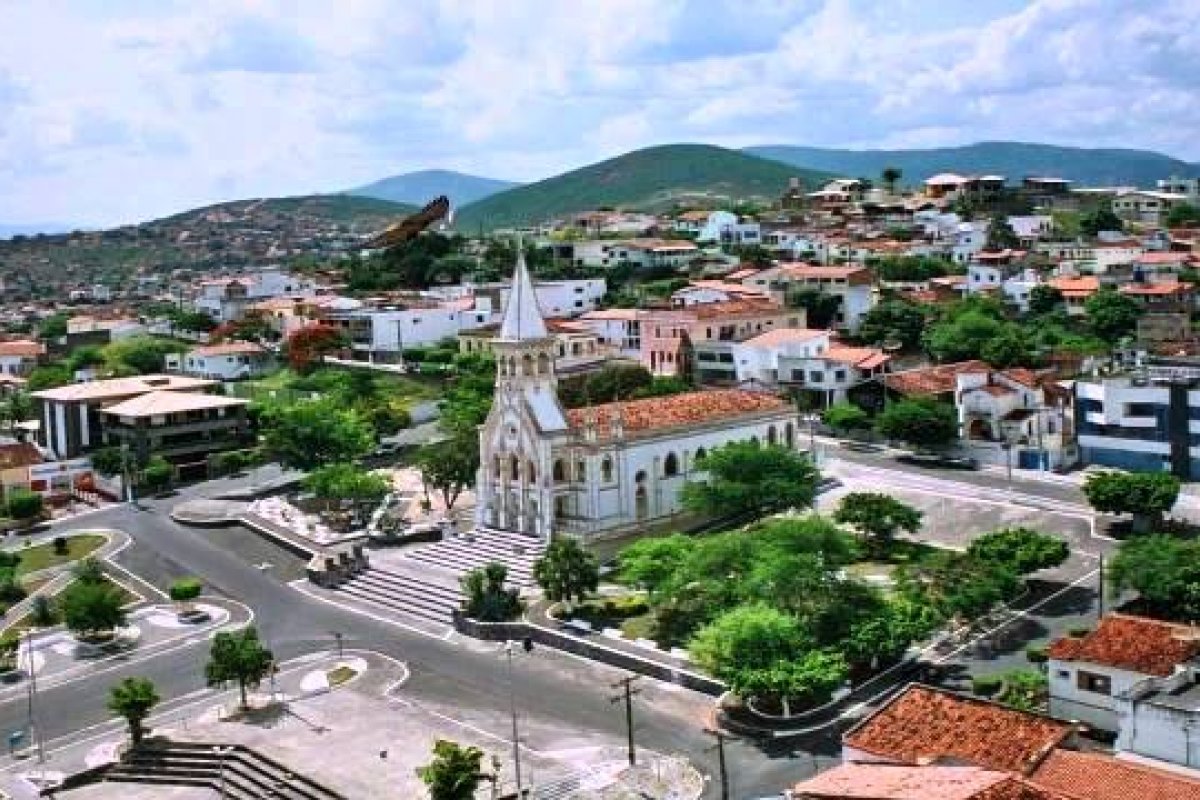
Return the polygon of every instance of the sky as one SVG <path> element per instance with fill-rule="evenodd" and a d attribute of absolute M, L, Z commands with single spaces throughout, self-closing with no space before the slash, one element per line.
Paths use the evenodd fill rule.
<path fill-rule="evenodd" d="M 417 168 L 447 168 L 514 180 L 535 180 L 640 147 L 684 141 L 740 146 L 784 143 L 840 147 L 929 147 L 998 139 L 1153 149 L 1200 162 L 1200 0 L 568 0 L 287 0 L 0 0 L 0 222 L 105 225 L 139 221 L 222 200 L 337 191 Z"/>

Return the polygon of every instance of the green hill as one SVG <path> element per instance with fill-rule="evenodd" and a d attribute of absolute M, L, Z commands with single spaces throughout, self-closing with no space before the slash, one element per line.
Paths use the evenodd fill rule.
<path fill-rule="evenodd" d="M 782 145 L 747 147 L 744 152 L 794 165 L 831 172 L 844 176 L 877 178 L 886 166 L 895 166 L 903 171 L 902 184 L 913 185 L 939 172 L 992 173 L 1004 175 L 1014 184 L 1027 174 L 1067 178 L 1079 185 L 1133 185 L 1152 188 L 1156 180 L 1176 175 L 1187 176 L 1200 175 L 1200 164 L 1193 164 L 1153 151 L 1111 148 L 1081 148 L 1019 142 L 981 142 L 965 146 L 928 149 L 896 150 L 851 150 Z"/>
<path fill-rule="evenodd" d="M 827 175 L 715 146 L 696 144 L 679 144 L 646 148 L 537 182 L 499 193 L 461 208 L 457 215 L 456 226 L 465 231 L 538 223 L 557 216 L 606 206 L 628 209 L 651 209 L 665 206 L 689 193 L 706 193 L 735 200 L 756 198 L 775 199 L 782 193 L 791 177 L 799 176 L 810 185 L 828 179 Z"/>
<path fill-rule="evenodd" d="M 189 210 L 143 224 L 150 227 L 165 224 L 181 224 L 190 219 L 201 219 L 214 216 L 228 215 L 236 220 L 251 220 L 276 217 L 281 219 L 287 217 L 349 225 L 355 227 L 372 228 L 418 210 L 416 206 L 370 197 L 336 194 L 321 194 L 231 201 Z"/>
<path fill-rule="evenodd" d="M 446 170 L 425 170 L 393 176 L 347 191 L 349 195 L 377 198 L 395 202 L 410 203 L 421 206 L 441 195 L 447 195 L 454 207 L 464 206 L 520 184 Z"/>

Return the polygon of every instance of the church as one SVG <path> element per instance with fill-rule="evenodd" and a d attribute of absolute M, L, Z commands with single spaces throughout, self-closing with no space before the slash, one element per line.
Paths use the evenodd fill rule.
<path fill-rule="evenodd" d="M 498 364 L 492 409 L 480 430 L 480 466 L 476 483 L 476 524 L 482 528 L 520 533 L 545 541 L 562 534 L 588 542 L 635 533 L 638 529 L 664 522 L 682 510 L 681 490 L 706 452 L 731 442 L 752 440 L 792 448 L 797 446 L 796 412 L 789 402 L 773 394 L 737 389 L 701 391 L 564 410 L 557 395 L 556 346 L 540 310 L 523 255 L 519 255 L 501 326 L 490 346 Z"/>

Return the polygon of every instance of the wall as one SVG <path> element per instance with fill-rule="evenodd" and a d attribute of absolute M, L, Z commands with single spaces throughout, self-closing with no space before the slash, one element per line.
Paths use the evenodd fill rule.
<path fill-rule="evenodd" d="M 1127 691 L 1135 684 L 1147 677 L 1141 674 L 1083 662 L 1067 662 L 1051 659 L 1048 664 L 1048 673 L 1050 701 L 1050 715 L 1059 719 L 1079 721 L 1106 731 L 1115 732 L 1117 728 L 1117 696 Z M 1110 676 L 1110 694 L 1106 695 L 1080 689 L 1077 685 L 1077 674 L 1080 669 L 1093 674 Z"/>

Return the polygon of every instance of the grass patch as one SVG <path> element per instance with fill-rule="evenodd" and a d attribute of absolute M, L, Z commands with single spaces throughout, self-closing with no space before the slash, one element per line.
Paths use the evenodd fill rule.
<path fill-rule="evenodd" d="M 49 603 L 50 611 L 56 621 L 61 623 L 61 612 L 59 608 L 59 596 L 73 585 L 75 581 L 71 581 L 64 586 L 61 591 L 49 597 Z M 124 605 L 140 601 L 140 597 L 132 593 L 121 584 L 105 577 L 105 582 L 117 588 L 121 595 Z M 14 630 L 20 633 L 34 627 L 32 614 L 27 614 L 4 629 L 6 630 Z"/>
<path fill-rule="evenodd" d="M 327 678 L 328 682 L 331 687 L 336 687 L 346 683 L 358 675 L 357 671 L 347 665 L 343 665 L 327 672 Z"/>
<path fill-rule="evenodd" d="M 11 551 L 21 557 L 15 573 L 18 578 L 26 574 L 69 563 L 85 558 L 105 543 L 106 538 L 95 533 L 65 537 L 65 552 L 57 552 L 52 542 L 48 542 Z"/>
<path fill-rule="evenodd" d="M 606 628 L 616 628 L 621 630 L 624 637 L 632 639 L 652 639 L 654 618 L 646 598 L 640 594 L 627 596 L 592 599 L 576 606 L 570 615 L 572 618 L 586 620 L 597 632 Z"/>

